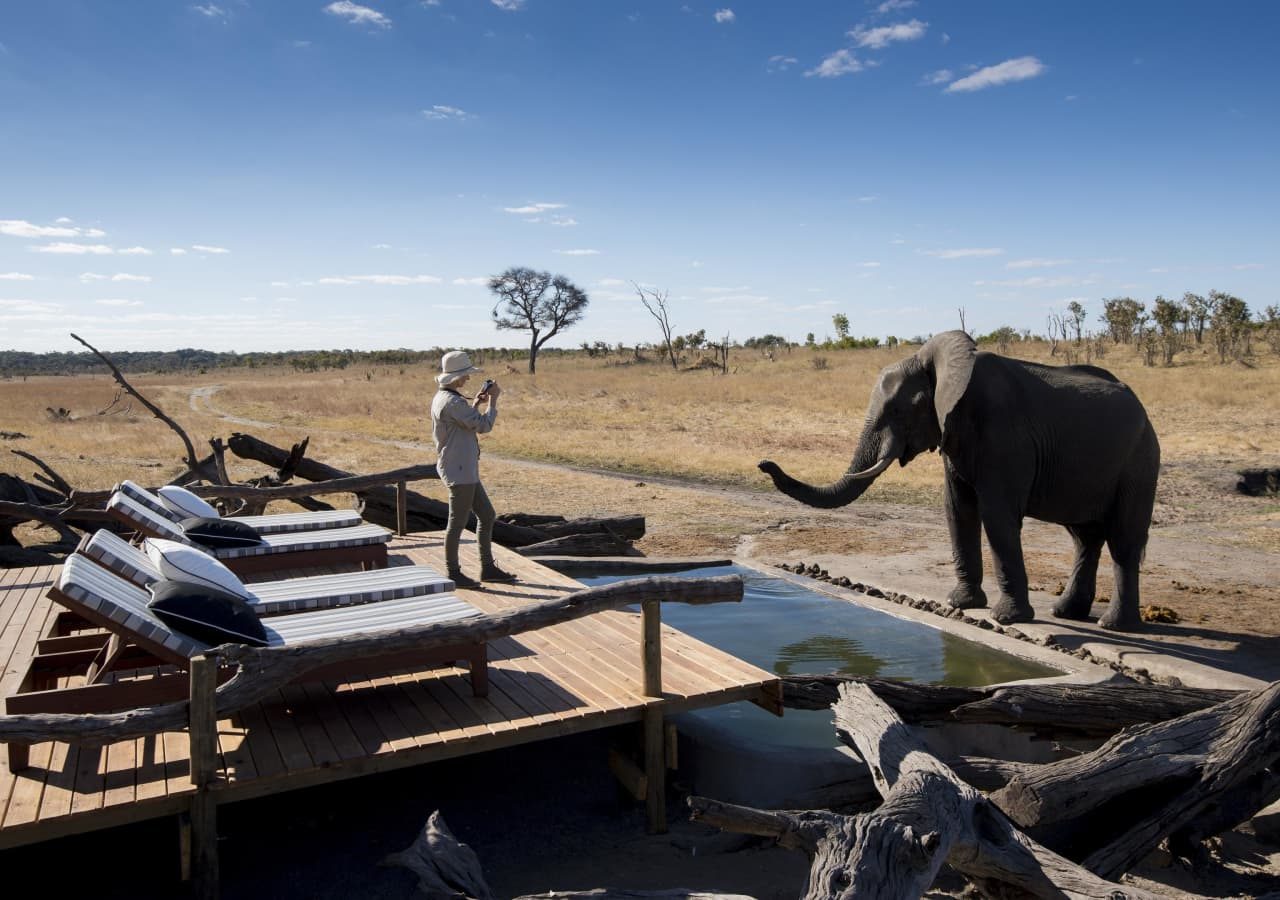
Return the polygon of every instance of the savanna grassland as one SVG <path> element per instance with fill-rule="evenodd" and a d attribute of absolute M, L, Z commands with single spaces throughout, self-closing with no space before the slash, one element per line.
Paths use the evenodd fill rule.
<path fill-rule="evenodd" d="M 805 481 L 828 482 L 846 469 L 877 372 L 913 349 L 777 350 L 772 361 L 750 350 L 733 350 L 727 376 L 708 369 L 672 370 L 669 365 L 626 357 L 543 356 L 533 377 L 522 360 L 485 359 L 484 367 L 503 387 L 498 427 L 483 438 L 485 479 L 501 510 L 586 516 L 636 511 L 648 517 L 649 533 L 639 546 L 651 555 L 754 554 L 767 560 L 874 551 L 947 550 L 940 515 L 942 470 L 936 453 L 885 473 L 849 514 L 803 508 L 777 495 L 754 463 L 768 456 Z M 1280 498 L 1244 498 L 1234 492 L 1235 472 L 1245 467 L 1280 466 L 1280 357 L 1259 354 L 1251 363 L 1219 365 L 1207 347 L 1179 354 L 1173 367 L 1146 367 L 1133 347 L 1114 347 L 1099 361 L 1138 392 L 1161 438 L 1164 461 L 1153 533 L 1193 545 L 1260 551 L 1274 581 L 1280 580 Z M 346 469 L 370 472 L 434 459 L 427 418 L 436 369 L 424 364 L 300 373 L 286 368 L 212 370 L 205 374 L 131 375 L 133 384 L 183 424 L 202 451 L 206 439 L 244 430 L 281 445 L 310 435 L 312 457 Z M 0 429 L 29 435 L 3 444 L 37 454 L 78 487 L 104 488 L 125 477 L 157 484 L 181 471 L 181 442 L 135 402 L 129 414 L 96 415 L 117 393 L 106 374 L 94 377 L 13 379 L 0 382 Z M 1050 590 L 1070 562 L 1064 536 L 1060 551 L 1045 559 L 1027 553 L 1031 579 Z M 1198 584 L 1155 598 L 1184 608 L 1203 592 L 1217 591 L 1210 573 Z M 1052 364 L 1046 343 L 1013 343 L 1009 354 Z M 233 476 L 261 475 L 261 467 L 231 458 Z M 74 421 L 51 422 L 45 408 L 70 408 Z M 27 475 L 33 467 L 14 457 L 5 470 Z M 427 494 L 443 495 L 439 484 L 417 484 Z M 1242 613 L 1241 627 L 1280 631 L 1254 624 Z"/>

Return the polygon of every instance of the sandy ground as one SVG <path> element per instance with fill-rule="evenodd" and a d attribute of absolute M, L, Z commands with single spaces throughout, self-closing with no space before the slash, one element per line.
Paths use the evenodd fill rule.
<path fill-rule="evenodd" d="M 807 866 L 799 855 L 756 841 L 726 837 L 683 820 L 677 776 L 671 799 L 672 831 L 666 836 L 645 836 L 642 810 L 621 796 L 604 763 L 610 735 L 586 735 L 229 807 L 221 812 L 224 897 L 412 897 L 413 877 L 401 870 L 378 867 L 381 857 L 408 844 L 433 809 L 441 809 L 453 829 L 478 852 L 497 896 L 606 886 L 646 889 L 685 887 L 739 892 L 762 898 L 796 897 L 803 891 Z M 809 510 L 773 492 L 708 487 L 665 479 L 609 475 L 485 456 L 486 483 L 500 510 L 581 516 L 642 512 L 650 530 L 638 547 L 650 556 L 725 555 L 771 563 L 816 560 L 836 574 L 941 600 L 952 583 L 945 523 L 939 508 L 866 503 L 831 511 Z M 1141 638 L 1150 646 L 1265 680 L 1280 679 L 1280 566 L 1273 529 L 1279 528 L 1276 498 L 1245 498 L 1234 493 L 1236 459 L 1166 466 L 1143 579 L 1144 602 L 1172 608 L 1180 623 L 1152 626 Z M 61 895 L 93 892 L 101 897 L 184 896 L 175 876 L 176 829 L 167 820 L 0 854 L 0 872 L 56 872 Z M 1280 814 L 1264 816 L 1213 843 L 1208 859 L 1194 869 L 1156 853 L 1137 871 L 1137 882 L 1162 896 L 1257 896 L 1280 889 Z M 1028 521 L 1024 534 L 1029 573 L 1039 607 L 1047 604 L 1066 577 L 1072 545 L 1063 530 Z M 327 444 L 326 462 L 358 468 L 367 444 Z M 155 869 L 139 881 L 136 862 L 142 858 Z M 402 447 L 404 464 L 420 459 L 412 445 Z M 953 896 L 960 885 L 944 882 L 938 896 Z M 1103 572 L 1099 592 L 1110 594 L 1110 574 Z"/>

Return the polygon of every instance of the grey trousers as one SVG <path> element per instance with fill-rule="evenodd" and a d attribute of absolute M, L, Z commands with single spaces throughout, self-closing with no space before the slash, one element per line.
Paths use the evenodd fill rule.
<path fill-rule="evenodd" d="M 481 563 L 485 568 L 493 565 L 491 542 L 496 512 L 481 482 L 449 485 L 449 513 L 445 539 L 446 565 L 449 573 L 459 572 L 459 546 L 460 538 L 471 513 L 475 513 L 477 523 L 476 532 Z"/>

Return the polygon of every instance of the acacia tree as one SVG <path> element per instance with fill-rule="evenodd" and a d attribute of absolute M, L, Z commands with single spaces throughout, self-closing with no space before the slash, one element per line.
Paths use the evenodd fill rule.
<path fill-rule="evenodd" d="M 498 329 L 527 330 L 531 335 L 528 372 L 535 375 L 537 353 L 550 338 L 576 324 L 584 314 L 589 302 L 587 294 L 562 275 L 551 276 L 549 272 L 541 272 L 525 267 L 513 267 L 489 279 L 488 287 L 498 298 L 492 310 L 495 325 Z"/>

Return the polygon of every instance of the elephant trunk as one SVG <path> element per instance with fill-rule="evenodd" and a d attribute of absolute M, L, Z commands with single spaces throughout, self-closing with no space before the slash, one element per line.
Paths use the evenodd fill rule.
<path fill-rule="evenodd" d="M 892 437 L 882 446 L 878 434 L 869 428 L 863 434 L 848 471 L 834 483 L 823 486 L 815 486 L 800 481 L 786 474 L 776 463 L 765 459 L 757 466 L 770 476 L 779 491 L 807 505 L 820 508 L 833 508 L 846 505 L 858 499 L 878 476 L 898 457 L 899 451 Z"/>

